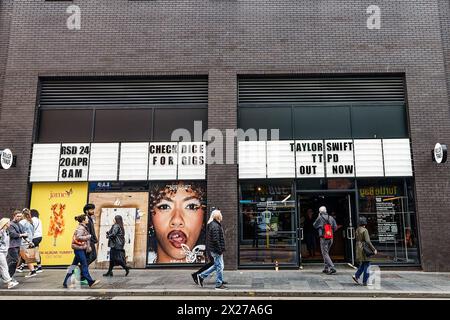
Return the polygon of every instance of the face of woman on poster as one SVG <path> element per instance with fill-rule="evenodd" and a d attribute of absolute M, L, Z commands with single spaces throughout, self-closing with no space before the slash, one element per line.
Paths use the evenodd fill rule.
<path fill-rule="evenodd" d="M 196 244 L 203 227 L 204 217 L 204 209 L 200 200 L 198 193 L 189 187 L 178 184 L 176 190 L 166 188 L 164 195 L 155 205 L 153 212 L 152 221 L 158 243 L 157 248 L 157 262 L 162 263 L 185 262 L 186 257 L 181 244 L 187 245 L 191 251 Z"/>

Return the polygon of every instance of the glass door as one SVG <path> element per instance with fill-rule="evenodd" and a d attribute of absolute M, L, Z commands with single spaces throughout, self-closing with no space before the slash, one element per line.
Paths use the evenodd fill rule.
<path fill-rule="evenodd" d="M 320 239 L 317 231 L 313 226 L 314 221 L 317 219 L 320 207 L 325 206 L 329 215 L 333 216 L 337 223 L 338 228 L 334 234 L 334 238 L 333 245 L 330 251 L 330 256 L 334 262 L 345 262 L 354 265 L 354 257 L 355 221 L 354 193 L 303 192 L 298 194 L 298 207 L 300 226 L 300 232 L 302 241 L 298 244 L 302 263 L 323 263 L 320 248 Z"/>
<path fill-rule="evenodd" d="M 239 263 L 240 266 L 298 266 L 299 262 L 299 257 L 297 249 L 298 234 L 296 214 L 295 198 L 291 191 L 291 184 L 247 182 L 248 183 L 241 183 L 240 218 L 241 232 L 240 230 Z"/>

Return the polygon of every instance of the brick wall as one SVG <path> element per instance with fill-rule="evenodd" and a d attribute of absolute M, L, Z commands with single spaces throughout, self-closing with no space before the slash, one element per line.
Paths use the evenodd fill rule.
<path fill-rule="evenodd" d="M 10 26 L 12 14 L 13 0 L 6 0 L 0 2 L 0 117 L 1 113 L 2 99 L 1 99 L 3 92 L 3 85 L 8 53 L 9 42 Z"/>
<path fill-rule="evenodd" d="M 398 1 L 384 0 L 376 1 L 382 10 L 382 29 L 369 31 L 366 27 L 366 8 L 373 3 L 367 0 L 332 0 L 322 1 L 300 0 L 179 0 L 175 1 L 77 0 L 70 2 L 47 2 L 43 0 L 14 1 L 10 44 L 0 112 L 0 145 L 8 145 L 18 156 L 18 167 L 0 174 L 0 212 L 5 213 L 13 207 L 23 207 L 29 202 L 27 180 L 35 112 L 37 83 L 39 75 L 158 74 L 209 74 L 209 126 L 223 130 L 236 126 L 236 78 L 238 74 L 259 73 L 313 73 L 404 72 L 406 77 L 417 196 L 417 206 L 424 270 L 450 270 L 449 234 L 442 232 L 442 223 L 449 224 L 447 217 L 450 207 L 449 164 L 437 166 L 430 161 L 430 150 L 437 141 L 450 143 L 448 101 L 444 56 L 446 52 L 448 67 L 448 43 L 443 46 L 441 29 L 449 15 L 440 11 L 446 1 L 432 0 Z M 226 262 L 228 268 L 237 267 L 237 181 L 235 165 L 209 165 L 208 170 L 208 204 L 221 207 L 224 212 L 228 247 Z M 69 4 L 79 5 L 82 12 L 82 28 L 79 32 L 66 29 L 66 9 Z M 4 11 L 13 1 L 2 1 L 0 17 L 4 16 Z"/>

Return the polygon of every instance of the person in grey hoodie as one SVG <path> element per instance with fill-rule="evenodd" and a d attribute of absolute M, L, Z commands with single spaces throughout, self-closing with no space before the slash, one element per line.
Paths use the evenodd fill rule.
<path fill-rule="evenodd" d="M 337 225 L 335 220 L 332 216 L 328 215 L 326 207 L 323 206 L 319 208 L 319 215 L 313 225 L 318 231 L 320 239 L 320 246 L 325 266 L 323 272 L 327 274 L 333 274 L 337 272 L 332 261 L 329 254 L 331 247 L 333 243 L 333 239 L 328 239 L 324 238 L 324 228 L 325 224 L 330 224 L 332 229 L 333 233 L 337 231 Z"/>
<path fill-rule="evenodd" d="M 6 259 L 9 248 L 10 239 L 9 234 L 7 230 L 10 224 L 10 219 L 6 218 L 0 219 L 0 274 L 3 280 L 7 284 L 8 290 L 18 285 L 17 281 L 13 280 L 9 274 L 7 261 Z"/>
<path fill-rule="evenodd" d="M 13 277 L 16 271 L 17 266 L 19 261 L 20 248 L 22 243 L 22 238 L 28 235 L 23 231 L 22 227 L 19 223 L 22 219 L 22 212 L 19 210 L 14 211 L 12 218 L 14 219 L 10 223 L 8 230 L 10 238 L 10 241 L 7 258 L 8 267 L 10 276 Z"/>

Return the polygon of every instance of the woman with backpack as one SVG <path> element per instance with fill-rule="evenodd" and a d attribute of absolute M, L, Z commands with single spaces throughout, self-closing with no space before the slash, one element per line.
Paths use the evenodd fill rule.
<path fill-rule="evenodd" d="M 362 273 L 363 275 L 363 285 L 365 286 L 372 285 L 368 283 L 370 263 L 370 256 L 378 254 L 376 249 L 371 242 L 370 239 L 369 233 L 366 227 L 367 225 L 367 219 L 364 217 L 360 217 L 359 226 L 356 230 L 356 259 L 360 264 L 356 274 L 351 277 L 358 284 L 362 284 L 358 281 Z"/>
<path fill-rule="evenodd" d="M 69 279 L 73 274 L 76 267 L 80 264 L 81 266 L 81 275 L 87 280 L 89 285 L 91 288 L 98 284 L 101 281 L 92 279 L 89 273 L 89 268 L 87 260 L 87 254 L 91 249 L 90 241 L 91 235 L 87 228 L 88 222 L 89 224 L 88 216 L 84 214 L 75 217 L 75 219 L 79 224 L 76 229 L 73 236 L 71 246 L 74 251 L 75 256 L 73 262 L 69 268 L 63 283 L 63 287 L 67 289 L 67 283 Z"/>
<path fill-rule="evenodd" d="M 114 224 L 111 228 L 106 234 L 108 239 L 108 247 L 110 247 L 110 259 L 109 268 L 107 273 L 103 274 L 103 276 L 113 276 L 113 271 L 114 266 L 118 265 L 122 267 L 125 271 L 125 277 L 129 274 L 130 269 L 126 264 L 124 245 L 125 245 L 125 233 L 122 216 L 116 215 L 114 219 Z"/>

